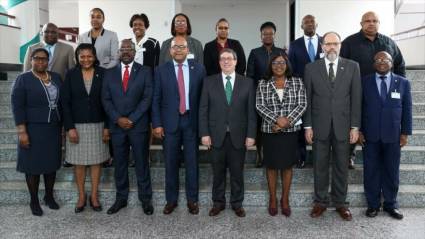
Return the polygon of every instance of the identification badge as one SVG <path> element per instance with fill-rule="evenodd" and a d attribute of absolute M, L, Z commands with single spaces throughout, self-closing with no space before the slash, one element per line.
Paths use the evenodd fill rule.
<path fill-rule="evenodd" d="M 141 48 L 141 51 L 144 52 L 146 51 L 146 48 L 142 47 L 144 48 Z"/>
<path fill-rule="evenodd" d="M 195 58 L 194 54 L 190 53 L 187 55 L 187 59 L 194 59 Z"/>
<path fill-rule="evenodd" d="M 400 99 L 400 93 L 396 92 L 391 92 L 391 98 L 394 99 Z"/>

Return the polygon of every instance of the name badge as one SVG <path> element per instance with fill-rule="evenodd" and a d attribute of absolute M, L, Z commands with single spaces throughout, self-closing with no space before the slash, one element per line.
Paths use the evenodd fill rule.
<path fill-rule="evenodd" d="M 391 98 L 394 99 L 400 99 L 400 93 L 398 92 L 391 92 Z"/>
<path fill-rule="evenodd" d="M 194 59 L 195 58 L 194 54 L 190 53 L 187 55 L 187 59 Z"/>

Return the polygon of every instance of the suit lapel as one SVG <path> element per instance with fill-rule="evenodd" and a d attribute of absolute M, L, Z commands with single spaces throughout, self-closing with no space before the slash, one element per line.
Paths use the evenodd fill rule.
<path fill-rule="evenodd" d="M 96 66 L 95 69 L 94 73 L 91 87 L 88 96 L 89 94 L 90 96 L 95 89 L 93 88 L 97 88 L 99 84 L 100 79 L 99 78 L 98 68 Z"/>
<path fill-rule="evenodd" d="M 188 81 L 189 85 L 189 104 L 191 101 L 193 89 L 195 82 L 194 82 L 196 78 L 194 74 L 195 74 L 195 68 L 193 64 L 193 61 L 189 61 L 188 59 L 189 75 L 189 79 L 187 79 L 185 80 L 186 84 Z"/>
<path fill-rule="evenodd" d="M 131 85 L 132 85 L 136 82 L 134 82 L 137 75 L 141 67 L 140 65 L 133 61 L 133 65 L 131 70 L 128 83 L 127 88 L 126 94 L 131 89 Z"/>
<path fill-rule="evenodd" d="M 119 62 L 116 67 L 115 66 L 114 73 L 115 77 L 113 77 L 114 84 L 118 85 L 116 87 L 118 90 L 119 88 L 120 93 L 124 95 L 124 91 L 122 81 L 123 80 L 122 77 L 123 77 L 122 75 L 121 62 Z"/>
<path fill-rule="evenodd" d="M 322 40 L 320 36 L 317 34 L 318 39 L 318 43 L 315 59 L 317 59 L 315 60 L 320 59 L 320 53 L 322 52 L 321 49 L 321 40 Z"/>
<path fill-rule="evenodd" d="M 300 39 L 303 41 L 300 41 L 300 42 L 302 49 L 304 49 L 303 54 L 306 61 L 310 63 L 311 61 L 309 56 L 307 47 L 306 46 L 304 36 Z"/>
<path fill-rule="evenodd" d="M 59 55 L 61 50 L 61 46 L 59 42 L 58 41 L 55 45 L 55 50 L 54 48 L 53 56 L 51 61 L 52 67 L 55 64 L 56 60 L 56 59 L 60 57 Z"/>
<path fill-rule="evenodd" d="M 342 82 L 343 82 L 342 78 L 345 73 L 345 62 L 346 64 L 345 60 L 340 57 L 339 56 L 338 63 L 338 68 L 336 72 L 335 80 L 334 85 L 334 86 L 335 91 Z"/>
<path fill-rule="evenodd" d="M 174 61 L 169 61 L 169 62 L 165 64 L 168 64 L 168 68 L 167 66 L 168 72 L 168 76 L 170 77 L 166 77 L 171 81 L 169 83 L 173 90 L 172 92 L 175 92 L 176 96 L 178 100 L 180 99 L 179 96 L 178 84 L 177 80 L 177 76 L 175 70 Z"/>
<path fill-rule="evenodd" d="M 216 85 L 216 86 L 218 90 L 217 91 L 219 94 L 219 99 L 222 99 L 223 104 L 227 107 L 229 106 L 227 102 L 227 98 L 226 97 L 224 85 L 221 71 L 217 76 Z"/>
<path fill-rule="evenodd" d="M 329 80 L 328 76 L 327 67 L 324 59 L 320 59 L 319 62 L 319 70 L 323 80 L 330 91 L 332 91 L 332 90 Z"/>
<path fill-rule="evenodd" d="M 233 104 L 237 98 L 239 94 L 240 88 L 242 83 L 241 81 L 243 80 L 242 77 L 241 77 L 237 74 L 235 74 L 235 80 L 232 92 L 231 103 L 230 105 L 234 105 Z"/>

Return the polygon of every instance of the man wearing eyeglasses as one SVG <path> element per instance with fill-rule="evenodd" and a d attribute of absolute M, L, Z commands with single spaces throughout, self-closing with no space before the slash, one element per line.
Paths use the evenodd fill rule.
<path fill-rule="evenodd" d="M 58 28 L 55 24 L 51 23 L 46 23 L 42 28 L 40 35 L 44 39 L 40 42 L 32 45 L 28 47 L 25 57 L 24 62 L 24 72 L 31 69 L 31 54 L 34 49 L 41 48 L 45 48 L 49 53 L 49 57 L 48 70 L 58 73 L 64 81 L 66 71 L 74 67 L 75 63 L 74 50 L 70 45 L 58 41 Z"/>
<path fill-rule="evenodd" d="M 171 41 L 170 52 L 172 60 L 161 65 L 155 69 L 154 92 L 152 106 L 152 126 L 154 136 L 163 140 L 163 145 L 165 168 L 165 184 L 166 204 L 163 210 L 163 214 L 171 214 L 178 205 L 179 183 L 179 155 L 183 145 L 183 157 L 186 176 L 185 180 L 186 186 L 186 191 L 187 207 L 190 214 L 199 214 L 198 195 L 199 188 L 198 181 L 198 144 L 199 140 L 198 133 L 198 116 L 199 102 L 205 70 L 203 66 L 192 59 L 188 59 L 189 50 L 187 40 L 181 36 L 177 36 Z"/>
<path fill-rule="evenodd" d="M 236 53 L 238 59 L 235 70 L 239 74 L 244 75 L 246 68 L 246 61 L 244 51 L 242 46 L 238 40 L 230 39 L 229 34 L 230 29 L 229 26 L 229 22 L 224 18 L 220 18 L 216 24 L 216 39 L 213 40 L 207 43 L 204 48 L 204 63 L 206 70 L 208 76 L 220 73 L 221 71 L 219 63 L 219 54 L 223 48 L 228 48 L 233 49 Z"/>
<path fill-rule="evenodd" d="M 362 29 L 359 32 L 347 37 L 342 43 L 341 50 L 341 56 L 355 61 L 359 63 L 361 77 L 375 73 L 374 64 L 374 58 L 375 54 L 381 51 L 385 51 L 390 54 L 393 60 L 392 64 L 393 66 L 392 70 L 396 74 L 405 77 L 405 63 L 402 54 L 394 41 L 389 37 L 379 33 L 379 29 L 380 23 L 378 15 L 374 12 L 369 11 L 365 13 L 362 17 L 360 24 Z M 355 149 L 355 145 L 351 146 L 350 168 L 354 169 Z"/>
<path fill-rule="evenodd" d="M 408 135 L 412 135 L 412 102 L 409 81 L 403 77 L 391 72 L 393 61 L 391 56 L 388 52 L 382 51 L 376 54 L 374 58 L 374 63 L 375 73 L 369 75 L 362 78 L 363 96 L 362 119 L 361 134 L 360 132 L 359 143 L 363 146 L 364 176 L 364 188 L 368 206 L 366 213 L 366 217 L 376 217 L 381 207 L 381 192 L 384 198 L 383 209 L 392 217 L 399 220 L 404 217 L 398 209 L 397 197 L 399 182 L 399 172 L 401 148 L 407 144 Z"/>
<path fill-rule="evenodd" d="M 253 80 L 236 73 L 235 70 L 238 58 L 235 51 L 226 47 L 219 54 L 219 61 L 221 73 L 207 77 L 204 81 L 199 110 L 199 129 L 202 140 L 202 144 L 211 149 L 211 159 L 213 171 L 213 185 L 212 194 L 213 206 L 209 212 L 209 216 L 215 216 L 225 209 L 226 201 L 225 197 L 227 168 L 229 168 L 230 174 L 230 186 L 231 188 L 230 203 L 233 210 L 238 217 L 245 217 L 245 210 L 243 209 L 244 191 L 244 182 L 243 171 L 246 151 L 249 147 L 253 146 L 255 142 L 257 119 L 257 115 L 255 107 L 255 89 Z"/>
<path fill-rule="evenodd" d="M 341 42 L 340 36 L 334 32 L 329 32 L 323 35 L 322 47 L 325 57 L 308 64 L 305 66 L 304 82 L 307 94 L 307 110 L 304 116 L 304 125 L 306 142 L 313 145 L 314 198 L 314 205 L 310 215 L 314 218 L 320 217 L 326 210 L 331 200 L 342 219 L 349 221 L 353 219 L 346 200 L 347 195 L 348 160 L 350 144 L 357 142 L 361 120 L 361 112 L 362 94 L 360 74 L 358 64 L 354 61 L 339 57 Z M 331 192 L 329 197 L 329 169 L 332 156 L 332 171 Z"/>

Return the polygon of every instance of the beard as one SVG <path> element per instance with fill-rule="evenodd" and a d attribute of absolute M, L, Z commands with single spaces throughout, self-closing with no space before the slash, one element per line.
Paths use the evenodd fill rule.
<path fill-rule="evenodd" d="M 335 61 L 338 56 L 338 53 L 335 51 L 331 51 L 325 54 L 325 55 L 328 60 L 332 62 Z"/>

